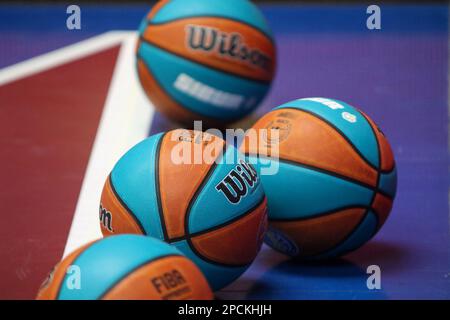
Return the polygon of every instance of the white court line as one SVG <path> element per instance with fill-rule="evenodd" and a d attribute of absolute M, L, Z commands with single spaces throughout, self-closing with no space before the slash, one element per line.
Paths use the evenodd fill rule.
<path fill-rule="evenodd" d="M 76 208 L 70 232 L 67 241 L 63 257 L 78 247 L 92 240 L 100 238 L 101 234 L 98 216 L 101 192 L 106 178 L 119 158 L 133 145 L 147 137 L 155 108 L 150 106 L 142 90 L 135 70 L 134 57 L 135 44 L 137 40 L 135 33 L 130 33 L 126 36 L 120 51 L 102 116 L 89 161 Z"/>
<path fill-rule="evenodd" d="M 0 70 L 0 85 L 2 85 L 49 69 L 63 64 L 95 53 L 121 43 L 126 37 L 130 36 L 131 32 L 119 31 L 112 31 L 88 39 L 27 60 L 7 67 Z"/>

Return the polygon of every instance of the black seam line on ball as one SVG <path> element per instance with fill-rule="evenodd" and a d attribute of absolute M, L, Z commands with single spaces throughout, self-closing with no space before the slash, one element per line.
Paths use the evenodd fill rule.
<path fill-rule="evenodd" d="M 209 259 L 198 252 L 191 240 L 189 233 L 189 218 L 192 207 L 199 195 L 202 191 L 204 187 L 218 166 L 217 167 L 217 162 L 221 161 L 224 157 L 227 150 L 227 146 L 225 143 L 223 149 L 221 156 L 220 154 L 221 159 L 213 163 L 210 168 L 207 174 L 196 191 L 190 202 L 186 211 L 184 224 L 185 232 L 185 239 L 193 252 L 198 258 L 203 260 L 211 264 L 219 266 L 232 267 L 240 268 L 241 267 L 248 266 L 249 264 L 240 265 L 230 264 L 226 264 L 222 263 Z"/>
<path fill-rule="evenodd" d="M 233 18 L 226 17 L 218 15 L 193 15 L 191 16 L 183 17 L 172 19 L 168 21 L 160 22 L 154 22 L 148 19 L 146 20 L 147 24 L 147 26 L 153 26 L 151 25 L 157 26 L 164 25 L 179 21 L 200 18 L 215 18 L 232 21 L 242 24 L 251 28 L 257 31 L 261 34 L 268 40 L 270 41 L 273 46 L 275 46 L 275 43 L 273 38 L 266 32 L 260 28 L 250 24 L 242 20 Z"/>
<path fill-rule="evenodd" d="M 377 187 L 374 187 L 370 185 L 355 179 L 342 175 L 338 173 L 321 168 L 314 166 L 294 161 L 280 158 L 276 160 L 282 163 L 286 163 L 291 165 L 305 168 L 310 170 L 315 171 L 329 175 L 346 181 L 352 183 L 381 194 L 386 197 L 392 200 L 394 198 Z M 269 159 L 271 158 L 251 153 L 245 153 L 244 155 L 247 157 L 251 156 L 252 157 L 262 158 L 271 160 Z"/>
<path fill-rule="evenodd" d="M 180 108 L 184 108 L 198 118 L 197 120 L 201 121 L 202 119 L 206 119 L 210 121 L 219 121 L 223 119 L 219 118 L 215 118 L 211 116 L 203 116 L 196 112 L 190 107 L 184 104 L 179 101 L 174 97 L 168 93 L 168 92 L 154 74 L 152 73 L 150 68 L 146 62 L 141 56 L 142 55 L 137 54 L 137 56 L 138 60 L 142 62 L 144 65 L 147 72 L 151 74 L 151 76 L 160 89 L 165 95 L 168 98 L 178 105 Z M 140 78 L 142 83 L 142 78 L 139 74 L 139 80 Z M 233 119 L 230 120 L 233 121 Z"/>
<path fill-rule="evenodd" d="M 225 222 L 210 228 L 190 234 L 188 237 L 193 238 L 210 232 L 215 231 L 232 224 L 237 221 L 251 214 L 259 207 L 260 207 L 266 198 L 264 194 L 259 201 L 244 213 L 233 218 Z M 183 235 L 183 237 L 174 238 L 170 240 L 170 243 L 178 241 L 185 240 L 187 237 Z"/>
<path fill-rule="evenodd" d="M 378 153 L 378 157 L 379 167 L 377 171 L 377 182 L 376 182 L 378 192 L 384 195 L 384 193 L 380 188 L 379 183 L 380 185 L 381 175 L 381 169 L 382 157 L 380 143 L 376 134 L 375 129 L 369 121 L 367 117 L 362 113 L 361 113 L 368 123 L 371 128 L 377 144 Z M 377 221 L 377 225 L 376 229 L 374 233 L 371 237 L 373 237 L 378 230 L 380 228 L 378 227 L 379 221 L 378 214 L 380 213 L 375 210 L 376 209 L 372 209 Z M 371 207 L 373 208 L 374 203 L 377 193 L 377 191 L 374 191 L 373 196 L 370 203 L 371 203 Z M 391 196 L 390 198 L 391 202 L 393 202 L 393 198 Z"/>
<path fill-rule="evenodd" d="M 375 138 L 377 145 L 378 152 L 378 156 L 379 168 L 377 169 L 379 176 L 382 172 L 384 174 L 388 174 L 392 172 L 395 168 L 395 161 L 393 161 L 393 164 L 391 168 L 387 170 L 382 170 L 381 167 L 382 160 L 380 143 L 378 139 L 378 137 L 375 131 L 375 129 L 370 122 L 367 116 L 361 112 L 360 112 L 363 117 L 365 118 L 371 129 Z"/>
<path fill-rule="evenodd" d="M 353 205 L 343 206 L 338 208 L 334 208 L 330 210 L 320 212 L 320 213 L 308 215 L 307 217 L 291 218 L 269 218 L 270 223 L 271 222 L 291 222 L 304 221 L 312 219 L 319 218 L 337 213 L 341 211 L 353 209 L 360 209 L 369 210 L 373 209 L 369 206 L 356 204 L 357 205 Z"/>
<path fill-rule="evenodd" d="M 393 160 L 393 164 L 392 167 L 387 170 L 384 170 L 380 169 L 380 173 L 383 174 L 389 174 L 393 172 L 396 168 L 396 164 L 395 160 Z"/>
<path fill-rule="evenodd" d="M 368 124 L 371 129 L 371 130 L 376 141 L 377 148 L 378 162 L 377 175 L 376 186 L 376 190 L 380 190 L 379 188 L 380 178 L 381 156 L 381 152 L 379 143 L 378 138 L 374 129 L 369 121 L 365 116 L 363 113 L 360 113 L 364 118 Z M 375 200 L 376 194 L 377 196 L 377 191 L 374 190 L 370 203 L 372 207 L 373 205 Z"/>
<path fill-rule="evenodd" d="M 315 113 L 308 110 L 300 109 L 293 107 L 292 107 L 287 106 L 276 110 L 289 109 L 294 110 L 306 113 L 324 122 L 330 126 L 333 129 L 338 132 L 340 136 L 341 136 L 347 141 L 349 145 L 359 156 L 368 166 L 377 171 L 379 169 L 371 163 L 361 152 L 352 142 L 346 135 L 345 133 L 332 123 L 323 117 Z M 369 122 L 368 125 L 371 127 Z M 374 138 L 376 139 L 376 135 Z"/>
<path fill-rule="evenodd" d="M 220 161 L 223 157 L 226 151 L 226 145 L 225 143 L 222 149 L 222 154 L 220 154 L 217 158 L 211 165 L 207 173 L 191 199 L 189 202 L 188 207 L 186 210 L 184 220 L 184 231 L 185 235 L 178 237 L 172 238 L 167 240 L 168 243 L 172 243 L 183 240 L 187 240 L 189 238 L 189 234 L 188 221 L 191 208 L 196 199 L 203 188 L 204 184 L 208 181 L 210 176 L 212 175 L 215 170 L 217 166 L 217 162 Z M 219 158 L 220 156 L 220 160 L 218 160 Z"/>
<path fill-rule="evenodd" d="M 362 224 L 369 215 L 370 211 L 375 211 L 372 209 L 374 208 L 368 208 L 365 214 L 361 220 L 349 235 L 343 239 L 340 243 L 341 244 L 348 240 L 357 230 Z M 339 254 L 342 256 L 347 254 L 357 249 L 363 245 L 365 244 L 363 242 L 361 245 L 355 248 L 351 248 L 343 251 L 343 252 Z M 372 233 L 365 243 L 372 239 L 378 231 L 378 227 L 376 227 L 373 231 Z M 372 213 L 376 221 L 376 226 L 378 226 L 379 220 L 377 214 L 373 212 Z M 335 249 L 339 246 L 337 245 L 330 250 L 333 250 Z"/>
<path fill-rule="evenodd" d="M 360 220 L 350 233 L 345 236 L 341 241 L 332 247 L 321 252 L 314 254 L 310 256 L 307 256 L 307 258 L 311 258 L 314 259 L 314 258 L 331 252 L 336 249 L 344 243 L 355 233 L 365 220 L 369 214 L 370 210 L 371 209 L 366 209 L 365 213 L 363 215 Z M 351 249 L 346 250 L 338 255 L 340 256 L 352 251 L 358 248 L 359 247 Z"/>
<path fill-rule="evenodd" d="M 163 233 L 164 240 L 167 241 L 168 237 L 165 221 L 164 214 L 161 201 L 161 194 L 159 176 L 160 164 L 159 166 L 160 158 L 160 151 L 162 143 L 167 133 L 164 133 L 160 138 L 158 142 L 155 154 L 154 164 L 155 180 L 155 188 L 156 192 L 158 209 L 158 213 L 160 218 L 161 226 Z"/>
<path fill-rule="evenodd" d="M 175 97 L 171 96 L 161 83 L 157 78 L 151 71 L 151 69 L 145 60 L 145 59 L 142 58 L 140 54 L 137 54 L 137 56 L 138 60 L 142 62 L 145 66 L 146 70 L 151 76 L 162 92 L 171 100 L 177 104 L 181 107 L 185 106 L 184 104 L 178 101 Z M 197 116 L 198 116 L 199 120 L 203 118 L 205 118 L 194 111 L 189 107 L 187 107 L 188 111 L 192 113 Z M 142 81 L 141 77 L 140 78 Z"/>
<path fill-rule="evenodd" d="M 108 178 L 111 188 L 111 189 L 116 198 L 119 202 L 124 208 L 130 216 L 131 216 L 138 226 L 140 230 L 143 235 L 147 235 L 147 233 L 141 223 L 137 217 L 133 212 L 125 203 L 121 198 L 117 192 L 115 188 L 110 174 Z"/>
<path fill-rule="evenodd" d="M 267 80 L 263 80 L 257 79 L 247 76 L 239 75 L 229 71 L 221 69 L 217 67 L 202 64 L 188 57 L 184 56 L 155 44 L 147 39 L 146 39 L 142 37 L 140 39 L 142 42 L 169 53 L 180 58 L 184 59 L 203 67 L 211 69 L 215 71 L 223 73 L 229 76 L 231 76 L 237 79 L 242 80 L 242 79 L 260 84 L 266 85 L 270 85 L 271 81 Z"/>
<path fill-rule="evenodd" d="M 394 165 L 388 170 L 381 170 L 380 168 L 380 173 L 383 174 L 389 174 L 393 172 L 397 166 L 395 162 L 395 159 L 394 161 Z"/>
<path fill-rule="evenodd" d="M 96 240 L 91 243 L 80 252 L 78 254 L 72 261 L 73 262 L 69 265 L 74 265 L 76 264 L 76 260 L 87 250 L 91 247 L 98 242 L 104 238 L 101 238 Z M 61 289 L 67 275 L 65 271 L 64 273 L 64 275 L 61 280 L 58 284 L 58 287 L 55 295 L 55 299 L 59 299 Z M 54 273 L 56 270 L 55 268 Z M 68 270 L 64 270 L 66 271 Z"/>
<path fill-rule="evenodd" d="M 176 254 L 166 254 L 168 255 L 163 255 L 146 261 L 140 264 L 129 271 L 119 279 L 112 285 L 105 290 L 97 299 L 97 300 L 101 300 L 102 299 L 112 290 L 124 280 L 133 273 L 138 270 L 146 266 L 159 260 L 161 260 L 172 257 L 183 257 L 182 255 Z"/>

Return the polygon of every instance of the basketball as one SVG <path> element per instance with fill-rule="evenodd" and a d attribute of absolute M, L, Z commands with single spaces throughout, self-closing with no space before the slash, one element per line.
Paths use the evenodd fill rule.
<path fill-rule="evenodd" d="M 267 222 L 265 195 L 255 169 L 245 162 L 243 155 L 239 153 L 235 147 L 227 145 L 223 139 L 203 132 L 179 129 L 152 136 L 133 147 L 117 163 L 107 179 L 101 196 L 100 213 L 100 223 L 102 232 L 105 236 L 123 233 L 143 234 L 161 239 L 178 248 L 202 270 L 214 290 L 219 289 L 230 283 L 246 270 L 258 253 L 265 233 Z"/>
<path fill-rule="evenodd" d="M 275 249 L 292 256 L 308 259 L 319 259 L 336 257 L 357 249 L 375 235 L 385 222 L 391 210 L 396 191 L 397 174 L 393 154 L 388 141 L 382 132 L 367 115 L 344 102 L 323 98 L 307 98 L 289 102 L 274 109 L 262 117 L 253 127 L 258 134 L 259 143 L 249 143 L 249 134 L 245 137 L 240 149 L 247 157 L 248 163 L 254 163 L 259 173 L 268 201 L 269 228 L 264 242 Z M 278 169 L 266 174 L 262 172 L 268 162 Z M 269 160 L 263 165 L 262 159 Z"/>
<path fill-rule="evenodd" d="M 160 300 L 213 299 L 212 293 L 206 280 L 198 268 L 175 248 L 159 240 L 148 237 L 133 235 L 120 235 L 95 241 L 81 247 L 70 254 L 59 263 L 49 275 L 42 285 L 37 296 L 37 300 L 129 300 Z"/>
<path fill-rule="evenodd" d="M 274 41 L 269 27 L 260 10 L 248 0 L 211 1 L 207 0 L 162 0 L 157 3 L 143 20 L 139 29 L 139 39 L 136 50 L 137 70 L 142 87 L 157 110 L 176 121 L 185 124 L 191 124 L 195 120 L 202 120 L 206 123 L 217 125 L 238 120 L 253 111 L 260 103 L 268 91 L 275 72 L 276 56 Z"/>

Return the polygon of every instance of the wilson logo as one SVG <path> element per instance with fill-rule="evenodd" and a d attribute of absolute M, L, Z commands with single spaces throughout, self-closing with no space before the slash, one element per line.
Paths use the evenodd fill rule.
<path fill-rule="evenodd" d="M 200 50 L 206 52 L 215 53 L 222 57 L 227 57 L 233 59 L 239 60 L 252 66 L 258 67 L 266 71 L 271 72 L 272 59 L 258 49 L 252 48 L 245 44 L 241 35 L 237 33 L 226 33 L 214 28 L 210 27 L 194 25 L 189 25 L 186 27 L 187 31 L 187 43 L 189 48 L 193 50 Z"/>
<path fill-rule="evenodd" d="M 253 187 L 258 184 L 258 178 L 256 170 L 249 164 L 240 159 L 240 163 L 215 187 L 217 191 L 222 192 L 229 202 L 234 204 L 239 203 L 242 197 L 246 196 L 248 192 L 248 189 Z"/>
<path fill-rule="evenodd" d="M 99 217 L 101 225 L 106 229 L 111 232 L 115 232 L 114 231 L 112 227 L 112 214 L 100 205 L 99 213 Z"/>

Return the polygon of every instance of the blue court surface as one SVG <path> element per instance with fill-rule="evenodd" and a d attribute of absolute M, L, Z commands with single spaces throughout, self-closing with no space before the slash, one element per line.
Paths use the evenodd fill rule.
<path fill-rule="evenodd" d="M 303 97 L 329 97 L 345 101 L 365 111 L 382 128 L 393 148 L 398 170 L 398 191 L 390 217 L 379 233 L 362 248 L 333 262 L 312 264 L 293 261 L 265 246 L 251 268 L 237 281 L 216 294 L 222 299 L 450 299 L 450 275 L 448 105 L 448 6 L 443 4 L 419 5 L 382 4 L 382 29 L 371 31 L 366 28 L 366 6 L 355 4 L 348 5 L 276 4 L 264 3 L 261 7 L 274 32 L 278 50 L 278 71 L 271 91 L 257 112 L 256 117 L 285 102 Z M 143 5 L 96 5 L 82 4 L 82 30 L 70 31 L 65 27 L 66 7 L 58 5 L 4 5 L 0 6 L 0 68 L 4 68 L 112 30 L 134 31 L 150 7 Z M 13 269 L 8 283 L 26 289 L 10 297 L 33 298 L 32 293 L 37 291 L 35 277 L 42 279 L 53 262 L 41 261 L 41 256 L 27 252 L 35 248 L 29 243 L 40 243 L 40 251 L 50 247 L 56 257 L 62 255 L 65 242 L 64 236 L 47 240 L 59 242 L 57 246 L 49 246 L 46 239 L 25 239 L 20 249 L 24 257 L 18 263 L 35 264 L 25 276 L 17 272 L 19 265 L 4 266 Z M 369 290 L 366 284 L 368 278 L 367 267 L 377 265 L 381 270 L 381 290 Z M 155 112 L 148 135 L 174 127 L 171 122 Z M 67 235 L 75 204 L 67 208 L 68 225 L 60 228 Z M 0 117 L 8 117 L 1 109 L 14 101 L 0 99 Z M 11 249 L 16 240 L 1 238 Z M 0 291 L 5 292 L 6 282 L 0 279 Z M 7 223 L 6 213 L 2 210 L 1 224 Z M 13 254 L 2 249 L 3 260 Z"/>

